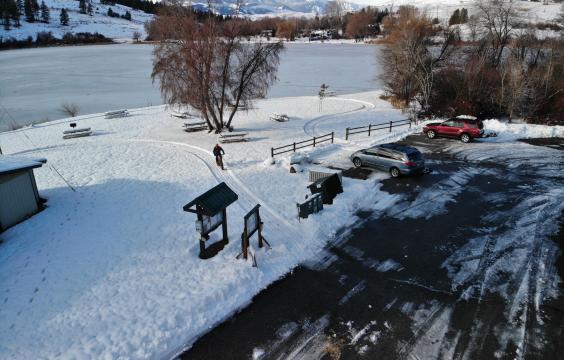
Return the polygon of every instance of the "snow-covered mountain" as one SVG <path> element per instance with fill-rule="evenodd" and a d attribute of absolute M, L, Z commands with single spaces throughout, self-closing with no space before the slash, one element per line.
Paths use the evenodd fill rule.
<path fill-rule="evenodd" d="M 324 14 L 328 0 L 250 0 L 243 3 L 240 12 L 246 15 L 305 15 Z M 238 0 L 221 0 L 214 3 L 215 11 L 224 14 L 232 14 Z M 193 6 L 199 9 L 205 10 L 208 6 L 206 1 L 194 1 Z M 345 9 L 352 10 L 360 8 L 359 5 L 348 2 L 342 2 Z"/>

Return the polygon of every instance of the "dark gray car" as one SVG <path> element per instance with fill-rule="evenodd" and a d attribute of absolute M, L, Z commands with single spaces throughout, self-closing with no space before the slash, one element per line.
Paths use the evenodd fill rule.
<path fill-rule="evenodd" d="M 416 148 L 391 143 L 379 145 L 353 153 L 350 158 L 356 167 L 369 167 L 384 171 L 389 172 L 392 177 L 396 177 L 403 175 L 419 174 L 424 172 L 425 168 L 425 162 L 421 153 Z"/>

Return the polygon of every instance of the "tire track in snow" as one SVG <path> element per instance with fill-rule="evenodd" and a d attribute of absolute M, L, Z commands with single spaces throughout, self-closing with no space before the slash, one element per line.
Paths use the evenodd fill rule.
<path fill-rule="evenodd" d="M 314 118 L 308 121 L 303 125 L 303 129 L 304 133 L 310 136 L 314 137 L 316 133 L 315 131 L 316 127 L 319 122 L 334 118 L 340 116 L 357 112 L 360 112 L 367 109 L 367 108 L 374 109 L 375 105 L 371 103 L 366 101 L 349 98 L 332 98 L 331 100 L 347 101 L 359 103 L 361 104 L 361 107 L 355 109 L 333 114 L 323 115 Z"/>
<path fill-rule="evenodd" d="M 256 195 L 237 177 L 231 169 L 226 170 L 229 176 L 225 175 L 224 171 L 220 171 L 215 163 L 212 164 L 201 156 L 193 152 L 189 151 L 188 153 L 192 154 L 205 164 L 218 182 L 225 182 L 235 189 L 239 189 L 239 195 L 244 192 L 247 197 L 243 199 L 247 204 L 246 209 L 242 204 L 238 203 L 241 208 L 245 211 L 252 209 L 258 202 L 266 212 L 267 216 L 263 213 L 261 217 L 271 219 L 270 224 L 280 227 L 284 227 L 286 231 L 299 238 L 300 234 L 289 221 L 268 205 L 268 203 Z M 212 158 L 213 154 L 212 152 L 194 145 L 187 144 L 180 142 L 160 140 L 142 139 L 125 140 L 131 142 L 139 142 L 159 144 L 164 144 L 176 146 L 187 147 Z M 253 199 L 257 203 L 254 203 L 249 199 Z M 276 219 L 276 221 L 271 220 Z"/>

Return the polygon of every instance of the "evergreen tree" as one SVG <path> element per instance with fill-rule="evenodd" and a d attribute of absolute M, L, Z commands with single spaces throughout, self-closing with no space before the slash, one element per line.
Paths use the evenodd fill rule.
<path fill-rule="evenodd" d="M 456 9 L 451 16 L 449 20 L 449 25 L 461 24 L 460 23 L 460 10 L 458 9 Z"/>
<path fill-rule="evenodd" d="M 93 9 L 91 1 L 88 1 L 87 10 L 88 15 L 93 16 Z"/>
<path fill-rule="evenodd" d="M 69 18 L 67 10 L 64 8 L 63 8 L 60 13 L 60 24 L 63 26 L 68 26 L 69 22 Z"/>
<path fill-rule="evenodd" d="M 79 12 L 82 14 L 86 14 L 87 10 L 86 0 L 79 0 Z"/>
<path fill-rule="evenodd" d="M 16 27 L 20 27 L 21 26 L 20 21 L 20 11 L 18 5 L 18 3 L 14 0 L 8 0 L 8 11 L 11 19 Z"/>
<path fill-rule="evenodd" d="M 8 11 L 5 11 L 5 9 L 2 9 L 3 21 L 4 26 L 4 30 L 9 31 L 11 28 L 11 22 L 10 17 Z"/>
<path fill-rule="evenodd" d="M 115 14 L 112 9 L 111 7 L 110 7 L 107 12 L 107 16 L 112 17 L 116 16 L 115 15 Z"/>
<path fill-rule="evenodd" d="M 125 19 L 131 21 L 132 17 L 131 18 L 131 13 L 128 11 L 126 11 L 125 15 L 122 17 Z"/>
<path fill-rule="evenodd" d="M 40 8 L 39 4 L 37 0 L 32 0 L 32 8 L 33 16 L 34 20 L 40 19 L 39 18 L 39 14 Z"/>
<path fill-rule="evenodd" d="M 40 7 L 40 15 L 41 21 L 45 23 L 49 23 L 50 19 L 50 11 L 48 7 L 45 3 L 46 2 L 42 1 Z"/>
<path fill-rule="evenodd" d="M 33 1 L 31 0 L 24 0 L 24 15 L 27 22 L 33 23 L 35 19 L 33 9 Z"/>
<path fill-rule="evenodd" d="M 468 10 L 466 8 L 462 8 L 460 15 L 460 23 L 464 24 L 468 22 Z"/>
<path fill-rule="evenodd" d="M 23 0 L 17 0 L 17 7 L 19 11 L 19 14 L 22 15 L 24 14 L 24 5 Z"/>

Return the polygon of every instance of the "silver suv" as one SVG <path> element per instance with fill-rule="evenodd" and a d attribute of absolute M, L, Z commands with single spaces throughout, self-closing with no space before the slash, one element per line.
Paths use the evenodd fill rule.
<path fill-rule="evenodd" d="M 401 175 L 409 175 L 423 173 L 425 169 L 425 162 L 421 153 L 414 147 L 400 145 L 391 143 L 379 145 L 353 153 L 350 158 L 355 167 L 370 167 L 388 172 L 395 178 Z"/>

